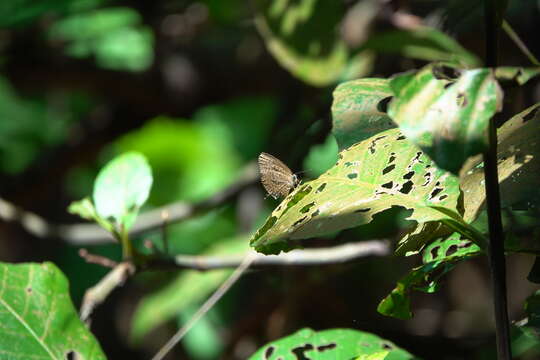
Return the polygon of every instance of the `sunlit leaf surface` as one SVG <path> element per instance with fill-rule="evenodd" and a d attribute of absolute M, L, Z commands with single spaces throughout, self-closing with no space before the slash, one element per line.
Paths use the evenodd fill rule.
<path fill-rule="evenodd" d="M 259 252 L 274 253 L 294 245 L 287 240 L 310 238 L 335 231 L 369 223 L 375 214 L 395 206 L 399 206 L 414 210 L 408 219 L 420 223 L 435 222 L 448 217 L 429 206 L 440 206 L 455 210 L 460 191 L 456 177 L 435 167 L 429 158 L 396 129 L 390 129 L 350 147 L 339 154 L 339 159 L 336 165 L 316 179 L 299 185 L 274 211 L 265 224 L 252 238 L 251 243 Z"/>
<path fill-rule="evenodd" d="M 479 69 L 464 71 L 458 79 L 453 81 L 437 73 L 438 69 L 431 66 L 427 66 L 416 73 L 407 73 L 396 77 L 390 83 L 395 96 L 388 108 L 388 114 L 395 121 L 406 136 L 422 148 L 435 162 L 440 167 L 457 174 L 468 157 L 482 152 L 487 147 L 487 139 L 486 132 L 489 120 L 500 109 L 502 98 L 502 93 L 490 69 Z"/>
<path fill-rule="evenodd" d="M 513 206 L 519 209 L 535 210 L 540 209 L 540 159 L 540 114 L 538 110 L 540 102 L 517 114 L 504 124 L 498 131 L 498 173 L 501 191 L 501 200 L 504 207 Z M 485 189 L 482 157 L 477 157 L 468 162 L 462 173 L 461 185 L 463 190 L 465 211 L 464 217 L 468 222 L 476 219 L 479 213 L 485 207 Z"/>
<path fill-rule="evenodd" d="M 396 125 L 389 116 L 385 112 L 386 103 L 390 100 L 393 95 L 388 79 L 374 78 L 367 78 L 350 81 L 340 84 L 335 90 L 333 94 L 334 99 L 332 106 L 333 127 L 332 132 L 336 138 L 340 149 L 342 150 L 360 141 L 367 139 L 376 134 L 382 131 L 396 127 Z"/>
<path fill-rule="evenodd" d="M 93 199 L 97 214 L 102 218 L 107 220 L 112 219 L 116 224 L 121 225 L 126 229 L 130 227 L 133 223 L 140 207 L 144 204 L 148 197 L 152 183 L 152 174 L 151 169 L 147 162 L 145 157 L 139 153 L 131 152 L 119 156 L 111 161 L 100 171 L 94 185 Z"/>

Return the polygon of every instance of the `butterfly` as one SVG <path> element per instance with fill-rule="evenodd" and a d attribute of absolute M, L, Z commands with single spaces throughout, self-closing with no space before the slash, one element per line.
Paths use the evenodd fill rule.
<path fill-rule="evenodd" d="M 263 152 L 258 156 L 258 162 L 261 179 L 262 184 L 267 192 L 275 199 L 287 196 L 296 186 L 299 182 L 298 178 L 283 162 L 271 155 Z"/>

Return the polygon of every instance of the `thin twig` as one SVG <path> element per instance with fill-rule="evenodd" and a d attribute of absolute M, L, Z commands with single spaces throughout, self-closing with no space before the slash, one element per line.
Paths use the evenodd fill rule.
<path fill-rule="evenodd" d="M 90 316 L 96 306 L 102 303 L 115 288 L 121 286 L 126 280 L 128 278 L 135 273 L 135 266 L 130 262 L 122 262 L 115 267 L 103 278 L 95 285 L 86 291 L 83 300 L 80 311 L 80 318 L 89 325 L 90 321 Z"/>
<path fill-rule="evenodd" d="M 251 268 L 264 267 L 301 266 L 306 266 L 332 264 L 345 263 L 360 258 L 370 256 L 385 256 L 391 253 L 390 242 L 386 240 L 372 240 L 341 245 L 332 247 L 295 250 L 288 253 L 284 253 L 279 255 L 271 255 L 255 254 L 251 264 Z M 158 258 L 147 263 L 147 269 L 190 269 L 203 271 L 210 270 L 228 268 L 234 268 L 240 265 L 246 255 L 214 256 L 182 255 L 178 255 L 172 258 Z"/>
<path fill-rule="evenodd" d="M 115 261 L 106 257 L 94 254 L 89 253 L 86 249 L 83 248 L 79 250 L 79 256 L 81 257 L 88 263 L 100 265 L 104 267 L 111 268 L 113 268 L 119 264 Z"/>
<path fill-rule="evenodd" d="M 514 30 L 506 20 L 503 20 L 502 24 L 502 28 L 508 36 L 516 45 L 529 60 L 533 65 L 539 66 L 540 63 L 536 57 L 532 53 Z"/>
<path fill-rule="evenodd" d="M 161 232 L 161 236 L 163 244 L 163 250 L 164 254 L 168 254 L 169 252 L 168 239 L 168 234 L 167 230 L 169 222 L 169 214 L 167 210 L 163 210 L 161 214 L 162 219 Z"/>
<path fill-rule="evenodd" d="M 158 352 L 151 360 L 161 360 L 189 331 L 221 298 L 236 282 L 249 267 L 252 262 L 255 258 L 255 253 L 251 252 L 246 255 L 241 263 L 231 275 L 212 295 L 198 310 L 192 317 Z"/>
<path fill-rule="evenodd" d="M 0 219 L 9 222 L 19 222 L 24 229 L 35 236 L 41 238 L 58 238 L 70 244 L 82 246 L 113 242 L 113 237 L 106 231 L 97 225 L 87 223 L 64 225 L 50 223 L 38 215 L 24 210 L 0 198 Z M 165 210 L 169 215 L 168 223 L 173 223 L 188 219 L 211 210 L 225 203 L 234 197 L 246 187 L 256 182 L 259 177 L 255 163 L 250 163 L 244 169 L 239 179 L 234 183 L 222 191 L 203 201 L 194 204 L 184 202 L 180 202 L 154 209 L 139 215 L 135 224 L 130 230 L 130 237 L 160 227 L 163 222 L 162 214 Z"/>

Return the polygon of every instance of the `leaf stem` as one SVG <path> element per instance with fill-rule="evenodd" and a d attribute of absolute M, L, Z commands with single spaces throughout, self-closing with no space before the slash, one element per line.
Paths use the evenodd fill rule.
<path fill-rule="evenodd" d="M 490 266 L 496 327 L 497 354 L 499 360 L 510 360 L 511 356 L 506 288 L 506 268 L 504 250 L 504 239 L 501 215 L 499 185 L 498 181 L 496 124 L 494 116 L 489 123 L 488 130 L 488 150 L 483 154 L 489 234 L 488 258 Z M 498 39 L 502 16 L 500 12 L 503 7 L 500 0 L 484 0 L 485 20 L 486 66 L 494 68 L 498 65 Z"/>

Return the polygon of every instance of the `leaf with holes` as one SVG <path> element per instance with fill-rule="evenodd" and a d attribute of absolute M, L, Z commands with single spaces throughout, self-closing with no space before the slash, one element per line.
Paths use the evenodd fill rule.
<path fill-rule="evenodd" d="M 397 126 L 385 112 L 386 103 L 393 95 L 388 79 L 372 78 L 367 79 L 360 79 L 347 82 L 340 84 L 335 90 L 333 94 L 332 112 L 333 122 L 332 132 L 338 143 L 340 151 L 356 143 L 369 138 L 385 130 L 393 128 Z"/>
<path fill-rule="evenodd" d="M 252 238 L 251 244 L 258 251 L 265 253 L 274 253 L 290 248 L 293 244 L 289 240 L 309 238 L 369 223 L 374 215 L 395 206 L 399 206 L 413 210 L 408 220 L 413 220 L 420 224 L 441 221 L 449 216 L 430 207 L 438 206 L 455 210 L 460 193 L 457 178 L 451 174 L 438 169 L 426 155 L 400 133 L 398 129 L 390 129 L 340 152 L 338 162 L 318 178 L 300 185 L 277 207 L 263 226 Z M 424 231 L 423 242 L 431 239 L 433 235 Z"/>
<path fill-rule="evenodd" d="M 314 86 L 324 86 L 335 83 L 340 80 L 361 77 L 370 71 L 372 66 L 374 57 L 372 51 L 364 51 L 355 55 L 350 50 L 340 35 L 340 25 L 346 10 L 344 5 L 337 1 L 315 0 L 283 1 L 258 0 L 252 3 L 256 5 L 257 14 L 255 21 L 256 27 L 263 38 L 269 51 L 283 67 L 302 80 Z M 361 15 L 368 18 L 364 23 L 364 28 L 368 27 L 380 4 L 372 1 L 373 6 L 363 11 Z M 360 29 L 359 34 L 365 29 Z"/>
<path fill-rule="evenodd" d="M 97 359 L 106 359 L 99 344 L 79 318 L 69 296 L 69 286 L 66 277 L 53 263 L 46 263 L 40 264 L 12 264 L 0 263 L 1 284 L 0 289 L 0 343 L 0 358 L 16 360 L 39 359 L 52 359 L 59 360 L 66 359 L 67 354 L 76 353 L 84 360 Z"/>
<path fill-rule="evenodd" d="M 94 187 L 93 197 L 96 213 L 102 218 L 121 226 L 126 230 L 133 224 L 140 208 L 147 200 L 152 183 L 152 176 L 151 169 L 146 159 L 142 154 L 135 152 L 130 152 L 121 155 L 112 160 L 100 171 L 95 182 Z"/>
<path fill-rule="evenodd" d="M 409 295 L 412 290 L 417 290 L 428 293 L 432 293 L 438 290 L 440 285 L 439 281 L 442 276 L 451 270 L 459 262 L 477 256 L 481 253 L 480 247 L 470 241 L 462 239 L 460 233 L 455 233 L 446 239 L 438 239 L 427 246 L 423 251 L 423 265 L 414 269 L 407 275 L 398 282 L 396 288 L 384 299 L 380 303 L 377 310 L 381 314 L 402 319 L 407 319 L 412 317 L 412 313 L 410 309 L 410 300 Z"/>
<path fill-rule="evenodd" d="M 540 208 L 540 156 L 540 103 L 537 103 L 514 116 L 498 130 L 498 144 L 497 151 L 499 180 L 502 206 L 507 207 L 511 206 L 521 209 L 534 210 Z M 465 211 L 464 216 L 465 220 L 470 222 L 476 219 L 485 206 L 485 195 L 484 176 L 482 158 L 478 156 L 468 161 L 462 172 L 461 179 L 461 185 L 463 190 Z"/>
<path fill-rule="evenodd" d="M 423 149 L 435 162 L 441 168 L 457 174 L 466 160 L 471 156 L 481 153 L 487 146 L 487 139 L 486 132 L 489 120 L 500 108 L 502 100 L 502 93 L 490 69 L 479 69 L 464 71 L 460 77 L 454 82 L 436 75 L 438 69 L 432 65 L 428 65 L 418 72 L 401 75 L 393 79 L 390 84 L 395 95 L 388 108 L 388 114 L 399 126 L 405 135 Z"/>
<path fill-rule="evenodd" d="M 249 360 L 294 360 L 301 359 L 324 360 L 347 359 L 359 358 L 362 359 L 374 359 L 397 360 L 413 359 L 416 358 L 406 351 L 398 347 L 394 344 L 371 333 L 348 329 L 333 329 L 315 332 L 307 327 L 291 335 L 272 342 L 259 349 Z M 385 357 L 381 357 L 382 353 L 387 353 Z M 370 355 L 374 357 L 361 357 Z"/>

